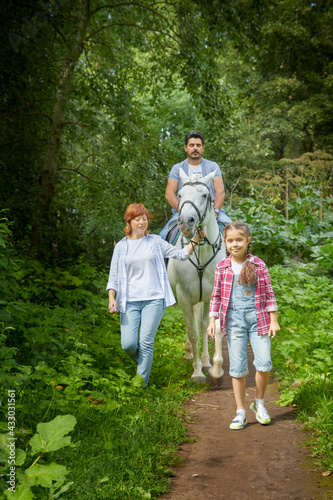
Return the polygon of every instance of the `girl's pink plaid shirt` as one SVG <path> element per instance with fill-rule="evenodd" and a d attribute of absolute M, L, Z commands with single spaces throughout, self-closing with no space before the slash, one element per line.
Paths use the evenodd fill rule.
<path fill-rule="evenodd" d="M 257 276 L 256 293 L 255 299 L 258 324 L 258 334 L 261 336 L 268 334 L 270 323 L 270 317 L 269 312 L 278 310 L 267 267 L 264 261 L 250 254 L 248 260 L 254 264 Z M 229 256 L 216 265 L 214 285 L 210 303 L 210 316 L 220 317 L 221 325 L 221 331 L 226 335 L 224 330 L 226 313 L 228 308 L 232 287 L 234 275 L 231 264 L 231 257 Z"/>

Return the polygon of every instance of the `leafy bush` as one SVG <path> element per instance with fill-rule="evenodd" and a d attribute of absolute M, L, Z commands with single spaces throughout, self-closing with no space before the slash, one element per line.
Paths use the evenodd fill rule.
<path fill-rule="evenodd" d="M 309 261 L 314 260 L 322 272 L 331 273 L 333 266 L 333 254 L 332 250 L 333 236 L 332 226 L 333 222 L 333 216 L 331 212 L 326 213 L 322 222 L 311 210 L 311 203 L 315 201 L 309 195 L 305 198 L 299 198 L 294 202 L 290 202 L 290 220 L 286 221 L 285 217 L 276 207 L 274 202 L 268 203 L 259 199 L 247 198 L 239 201 L 237 208 L 228 210 L 229 216 L 234 220 L 242 220 L 248 224 L 252 232 L 253 252 L 261 258 L 270 266 L 278 264 L 289 263 L 294 259 L 301 261 Z"/>
<path fill-rule="evenodd" d="M 23 499 L 28 500 L 34 499 L 38 493 L 43 494 L 41 488 L 49 488 L 50 498 L 56 499 L 63 493 L 67 492 L 73 482 L 69 482 L 64 484 L 68 471 L 66 467 L 55 462 L 47 463 L 44 462 L 44 457 L 46 453 L 50 453 L 70 445 L 71 438 L 65 435 L 73 430 L 77 420 L 71 415 L 59 416 L 47 423 L 39 423 L 37 426 L 37 432 L 29 441 L 30 450 L 26 452 L 16 446 L 17 441 L 17 437 L 13 437 L 15 434 L 15 422 L 7 423 L 9 431 L 7 434 L 0 434 L 0 463 L 6 464 L 1 469 L 5 477 L 9 479 L 8 484 L 8 488 L 4 490 L 5 497 L 17 500 Z M 38 456 L 29 467 L 24 470 L 20 468 L 31 457 L 36 455 Z M 10 406 L 9 403 L 15 400 L 15 392 L 8 391 L 8 408 L 15 408 L 15 406 Z M 43 464 L 38 464 L 40 459 Z"/>
<path fill-rule="evenodd" d="M 135 376 L 136 366 L 120 347 L 119 316 L 110 316 L 107 310 L 107 295 L 105 291 L 107 272 L 101 274 L 80 260 L 70 269 L 49 269 L 35 261 L 22 259 L 10 269 L 10 284 L 6 280 L 7 301 L 4 305 L 11 312 L 6 315 L 0 340 L 1 367 L 1 396 L 4 402 L 8 389 L 15 389 L 17 396 L 16 406 L 17 424 L 20 429 L 17 445 L 28 454 L 17 464 L 18 480 L 17 494 L 27 498 L 49 498 L 49 493 L 44 492 L 45 482 L 27 482 L 23 466 L 31 455 L 29 439 L 38 422 L 64 418 L 70 413 L 78 421 L 72 437 L 76 448 L 54 450 L 40 458 L 38 477 L 47 476 L 52 498 L 62 497 L 88 499 L 97 494 L 100 498 L 155 498 L 168 489 L 171 473 L 169 467 L 178 460 L 174 450 L 185 437 L 183 401 L 197 388 L 190 380 L 189 366 L 183 359 L 184 327 L 181 310 L 168 307 L 155 341 L 155 355 L 149 390 L 142 392 Z M 0 412 L 1 429 L 6 432 L 6 405 L 1 405 Z M 7 304 L 13 303 L 20 296 L 20 306 L 13 315 Z M 69 483 L 51 476 L 58 471 Z M 8 486 L 2 478 L 0 484 L 1 491 L 6 492 Z"/>
<path fill-rule="evenodd" d="M 271 276 L 280 311 L 279 320 L 281 331 L 274 342 L 272 351 L 275 370 L 275 374 L 282 382 L 281 404 L 286 405 L 292 404 L 296 405 L 299 419 L 305 422 L 307 428 L 315 430 L 313 446 L 314 454 L 319 457 L 321 465 L 329 470 L 333 470 L 333 450 L 331 444 L 333 440 L 332 411 L 333 399 L 333 331 L 331 318 L 333 314 L 333 281 L 325 276 L 312 276 L 307 271 L 306 266 L 296 266 L 286 267 L 276 266 L 270 269 Z"/>

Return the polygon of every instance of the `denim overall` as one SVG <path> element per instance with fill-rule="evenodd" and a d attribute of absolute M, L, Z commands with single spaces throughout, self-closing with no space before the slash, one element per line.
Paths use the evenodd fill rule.
<path fill-rule="evenodd" d="M 227 335 L 230 367 L 229 372 L 231 377 L 240 378 L 248 375 L 247 349 L 248 337 L 250 341 L 254 355 L 254 365 L 257 371 L 266 372 L 270 371 L 272 367 L 270 352 L 271 345 L 269 335 L 259 336 L 258 333 L 255 295 L 256 285 L 241 285 L 237 282 L 240 275 L 234 275 L 232 289 L 226 317 L 226 329 Z"/>

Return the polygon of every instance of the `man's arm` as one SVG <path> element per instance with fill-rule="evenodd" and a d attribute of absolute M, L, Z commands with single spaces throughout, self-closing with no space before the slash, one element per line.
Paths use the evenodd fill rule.
<path fill-rule="evenodd" d="M 173 179 L 168 179 L 168 181 L 165 193 L 165 197 L 171 206 L 177 210 L 178 210 L 178 199 L 176 195 L 178 187 L 179 182 L 177 180 Z"/>
<path fill-rule="evenodd" d="M 214 202 L 214 209 L 216 208 L 220 210 L 222 208 L 225 196 L 225 192 L 224 185 L 222 177 L 215 177 L 213 180 L 214 189 L 216 194 Z"/>

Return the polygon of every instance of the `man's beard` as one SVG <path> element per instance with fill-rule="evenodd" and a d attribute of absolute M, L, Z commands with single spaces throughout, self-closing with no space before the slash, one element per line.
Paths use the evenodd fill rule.
<path fill-rule="evenodd" d="M 189 159 L 194 160 L 202 159 L 201 158 L 201 156 L 199 152 L 198 153 L 198 154 L 194 156 L 193 157 L 193 153 L 190 155 L 188 155 Z"/>

